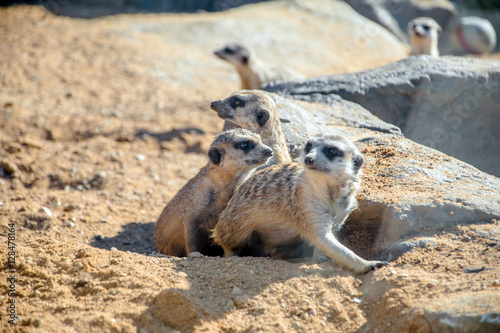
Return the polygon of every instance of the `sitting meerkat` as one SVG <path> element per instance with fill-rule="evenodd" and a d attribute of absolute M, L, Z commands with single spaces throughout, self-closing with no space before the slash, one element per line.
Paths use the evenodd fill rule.
<path fill-rule="evenodd" d="M 211 102 L 211 108 L 216 111 L 219 117 L 260 135 L 264 144 L 268 145 L 272 149 L 274 154 L 268 164 L 272 165 L 293 162 L 289 152 L 285 137 L 282 131 L 279 116 L 275 102 L 271 97 L 262 92 L 253 90 L 254 91 L 243 91 L 237 92 L 224 99 Z"/>
<path fill-rule="evenodd" d="M 299 163 L 294 162 L 281 165 L 275 165 L 255 173 L 238 188 L 219 217 L 219 220 L 213 232 L 214 241 L 223 248 L 226 257 L 236 255 L 241 248 L 252 246 L 257 234 L 264 255 L 276 258 L 294 257 L 293 246 L 300 244 L 301 240 L 306 240 L 333 260 L 357 273 L 363 273 L 387 264 L 386 262 L 364 260 L 339 242 L 335 237 L 332 230 L 338 230 L 344 223 L 350 212 L 357 208 L 356 196 L 360 186 L 359 174 L 364 158 L 351 141 L 340 135 L 321 135 L 310 138 L 305 146 Z"/>
<path fill-rule="evenodd" d="M 410 38 L 410 44 L 411 48 L 410 55 L 417 55 L 424 54 L 439 57 L 438 44 L 438 38 L 442 30 L 438 23 L 430 17 L 418 17 L 408 23 L 408 34 Z"/>
<path fill-rule="evenodd" d="M 289 68 L 269 65 L 258 60 L 246 46 L 236 43 L 231 43 L 214 51 L 214 54 L 218 57 L 234 65 L 241 79 L 241 89 L 249 90 L 252 89 L 259 89 L 263 84 L 280 81 L 286 81 L 302 79 L 302 75 Z"/>
<path fill-rule="evenodd" d="M 154 242 L 160 253 L 175 256 L 185 256 L 197 252 L 207 255 L 222 255 L 223 251 L 211 241 L 210 234 L 216 223 L 218 216 L 227 203 L 234 190 L 249 174 L 253 169 L 267 162 L 273 153 L 269 147 L 263 144 L 259 136 L 247 130 L 241 129 L 235 129 L 218 134 L 210 147 L 208 153 L 209 161 L 205 167 L 200 170 L 198 174 L 185 184 L 165 207 L 156 223 L 154 233 Z"/>

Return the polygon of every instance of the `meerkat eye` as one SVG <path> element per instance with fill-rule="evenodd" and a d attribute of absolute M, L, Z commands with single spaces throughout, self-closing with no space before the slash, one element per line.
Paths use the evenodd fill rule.
<path fill-rule="evenodd" d="M 311 143 L 307 143 L 304 149 L 304 150 L 306 153 L 310 152 L 312 148 L 312 144 Z"/>
<path fill-rule="evenodd" d="M 256 144 L 254 142 L 246 140 L 247 141 L 239 142 L 241 143 L 236 143 L 235 146 L 236 149 L 240 149 L 242 150 L 246 153 L 253 149 L 254 148 Z"/>
<path fill-rule="evenodd" d="M 340 158 L 344 156 L 344 152 L 339 149 L 335 147 L 328 147 L 323 150 L 324 155 L 330 160 L 334 159 L 335 158 Z"/>
<path fill-rule="evenodd" d="M 231 106 L 234 110 L 237 107 L 243 107 L 244 105 L 244 101 L 237 97 L 233 97 L 230 101 Z"/>
<path fill-rule="evenodd" d="M 426 31 L 428 31 L 430 28 L 430 26 L 426 25 L 422 25 L 422 28 Z"/>
<path fill-rule="evenodd" d="M 225 53 L 230 54 L 230 55 L 235 53 L 236 52 L 232 49 L 228 47 L 227 46 L 224 50 Z"/>

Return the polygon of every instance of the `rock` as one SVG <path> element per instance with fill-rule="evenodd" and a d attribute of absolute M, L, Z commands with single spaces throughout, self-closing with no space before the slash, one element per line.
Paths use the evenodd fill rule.
<path fill-rule="evenodd" d="M 399 257 L 405 253 L 411 251 L 416 248 L 422 248 L 428 246 L 433 246 L 437 245 L 437 238 L 420 238 L 414 240 L 406 241 L 402 241 L 393 243 L 388 249 L 383 252 L 380 256 L 382 259 L 389 261 L 393 260 Z"/>
<path fill-rule="evenodd" d="M 357 73 L 318 77 L 298 82 L 285 83 L 264 87 L 269 91 L 303 100 L 336 104 L 339 96 L 362 106 L 385 121 L 392 123 L 399 127 L 407 138 L 434 148 L 471 164 L 488 173 L 500 176 L 500 132 L 495 128 L 500 122 L 498 107 L 500 103 L 500 62 L 479 60 L 470 58 L 416 56 L 377 69 Z"/>
<path fill-rule="evenodd" d="M 398 128 L 382 121 L 358 105 L 344 100 L 337 96 L 331 94 L 329 101 L 331 105 L 296 101 L 272 94 L 277 104 L 285 135 L 291 147 L 295 147 L 297 151 L 306 138 L 315 134 L 331 132 L 344 135 L 355 141 L 365 156 L 365 163 L 363 167 L 362 188 L 359 198 L 359 209 L 351 213 L 346 225 L 358 230 L 365 230 L 374 236 L 372 246 L 381 251 L 389 249 L 392 244 L 409 235 L 417 235 L 423 227 L 435 231 L 458 225 L 488 221 L 500 218 L 500 179 L 482 172 L 468 164 L 448 156 L 431 148 L 418 144 L 400 136 Z"/>
<path fill-rule="evenodd" d="M 200 305 L 196 304 L 191 295 L 186 290 L 176 289 L 169 289 L 163 291 L 158 295 L 155 298 L 149 310 L 151 316 L 165 325 L 181 330 L 189 326 L 193 327 L 201 318 L 198 309 L 199 307 L 201 309 Z"/>
<path fill-rule="evenodd" d="M 0 177 L 4 177 L 8 176 L 13 178 L 17 176 L 18 174 L 18 168 L 16 164 L 9 160 L 2 157 L 2 160 L 0 160 Z"/>
<path fill-rule="evenodd" d="M 249 296 L 245 294 L 242 295 L 239 295 L 234 297 L 233 301 L 235 306 L 240 309 L 246 308 L 251 304 Z"/>
<path fill-rule="evenodd" d="M 188 257 L 191 258 L 203 258 L 203 254 L 199 253 L 201 252 L 196 251 L 194 252 L 192 252 L 188 254 Z"/>
<path fill-rule="evenodd" d="M 238 296 L 243 295 L 243 291 L 238 287 L 237 286 L 233 286 L 232 290 L 232 294 L 236 296 Z"/>
<path fill-rule="evenodd" d="M 396 20 L 384 5 L 384 1 L 372 0 L 346 0 L 346 4 L 347 3 L 357 12 L 367 18 L 379 24 L 384 27 L 391 32 L 402 41 L 407 42 L 408 39 L 405 32 L 400 27 Z"/>
<path fill-rule="evenodd" d="M 496 332 L 500 331 L 500 304 L 496 295 L 451 295 L 444 298 L 440 298 L 439 301 L 414 309 L 411 312 L 407 327 L 409 331 L 416 332 L 423 328 L 427 328 L 432 332 L 472 332 L 477 333 Z"/>

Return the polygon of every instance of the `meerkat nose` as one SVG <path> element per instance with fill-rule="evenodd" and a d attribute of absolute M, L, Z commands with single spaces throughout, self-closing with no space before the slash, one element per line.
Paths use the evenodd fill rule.
<path fill-rule="evenodd" d="M 310 165 L 314 164 L 315 160 L 311 157 L 306 157 L 304 161 L 306 163 L 304 164 Z"/>
<path fill-rule="evenodd" d="M 270 149 L 266 150 L 265 151 L 265 156 L 271 157 L 272 155 L 273 157 L 273 151 Z"/>
<path fill-rule="evenodd" d="M 213 101 L 212 103 L 211 101 L 211 109 L 217 111 L 217 101 Z"/>

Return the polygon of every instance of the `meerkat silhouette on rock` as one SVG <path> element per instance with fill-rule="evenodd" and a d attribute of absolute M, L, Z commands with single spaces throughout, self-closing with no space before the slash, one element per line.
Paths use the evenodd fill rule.
<path fill-rule="evenodd" d="M 222 255 L 224 251 L 210 239 L 211 231 L 216 224 L 218 216 L 226 205 L 234 190 L 251 172 L 255 168 L 267 162 L 273 154 L 271 149 L 263 143 L 258 135 L 247 130 L 241 129 L 234 129 L 219 134 L 210 146 L 208 154 L 209 161 L 205 167 L 200 170 L 198 174 L 182 187 L 166 206 L 155 225 L 154 236 L 154 242 L 160 253 L 175 256 L 186 256 L 198 252 L 205 255 Z"/>
<path fill-rule="evenodd" d="M 364 158 L 351 141 L 340 135 L 319 135 L 308 140 L 303 150 L 299 163 L 290 163 L 271 166 L 252 175 L 237 189 L 220 216 L 213 233 L 214 241 L 223 248 L 226 256 L 238 255 L 240 249 L 253 245 L 256 234 L 259 238 L 262 255 L 277 258 L 295 257 L 294 245 L 306 240 L 338 263 L 358 273 L 363 273 L 388 263 L 380 261 L 368 261 L 361 258 L 338 241 L 331 230 L 338 230 L 344 223 L 351 211 L 357 208 L 356 196 L 360 186 L 359 174 Z"/>
<path fill-rule="evenodd" d="M 212 102 L 211 107 L 218 115 L 222 119 L 228 120 L 237 125 L 260 135 L 264 144 L 268 145 L 272 149 L 274 154 L 268 164 L 272 165 L 293 162 L 289 152 L 285 137 L 282 131 L 278 111 L 275 103 L 273 99 L 263 92 L 253 90 L 243 91 L 237 92 L 224 99 Z"/>
<path fill-rule="evenodd" d="M 428 17 L 418 17 L 408 23 L 408 34 L 410 38 L 410 44 L 411 48 L 410 55 L 417 55 L 424 54 L 439 57 L 438 44 L 438 39 L 442 29 L 436 21 Z"/>

